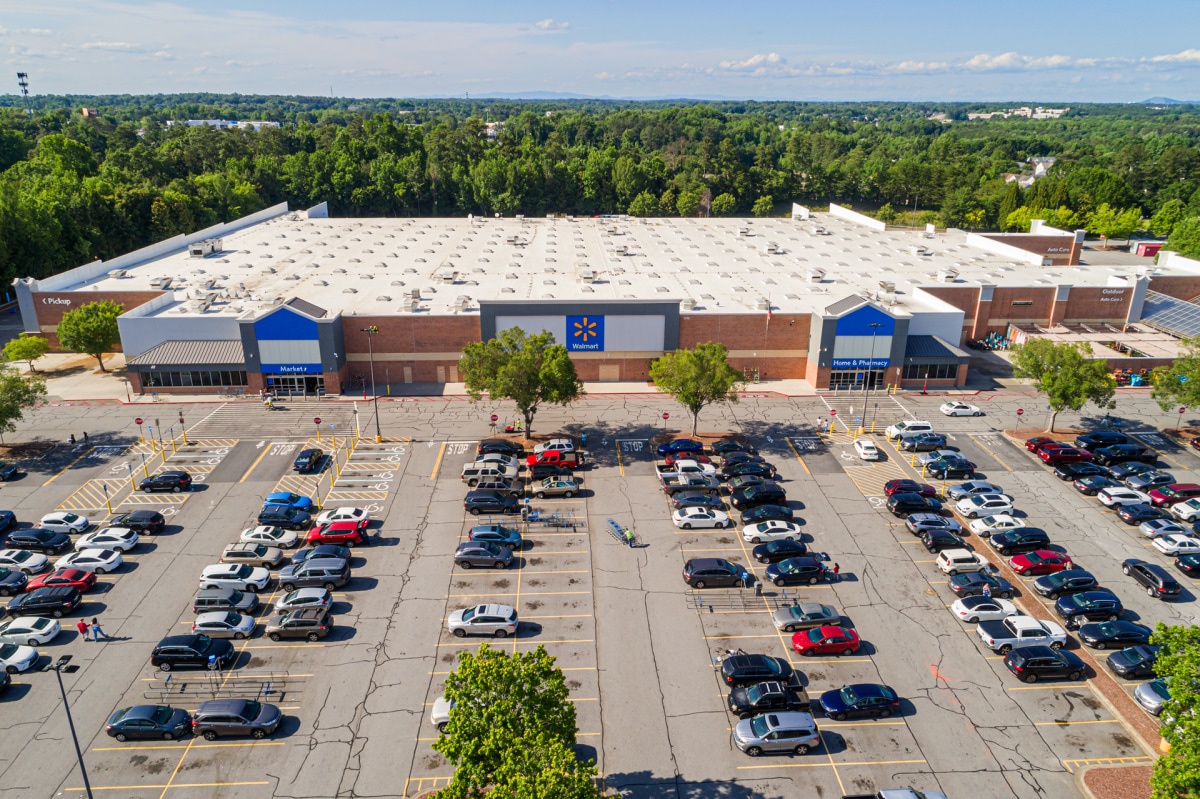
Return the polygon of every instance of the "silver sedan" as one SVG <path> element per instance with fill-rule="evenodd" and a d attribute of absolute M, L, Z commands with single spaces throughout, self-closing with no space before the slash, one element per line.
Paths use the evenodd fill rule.
<path fill-rule="evenodd" d="M 253 616 L 233 612 L 218 611 L 203 613 L 197 616 L 192 626 L 193 633 L 206 635 L 211 638 L 231 638 L 240 640 L 248 637 L 253 633 L 256 622 Z"/>

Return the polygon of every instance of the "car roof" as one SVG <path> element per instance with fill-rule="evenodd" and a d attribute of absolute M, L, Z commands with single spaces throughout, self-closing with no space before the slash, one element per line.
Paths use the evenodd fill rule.
<path fill-rule="evenodd" d="M 229 713 L 239 713 L 245 706 L 249 700 L 243 699 L 219 699 L 215 700 L 209 700 L 201 703 L 195 714 L 214 713 L 218 714 Z"/>
<path fill-rule="evenodd" d="M 144 720 L 153 718 L 159 707 L 154 705 L 137 705 L 129 708 L 125 711 L 124 720 Z"/>
<path fill-rule="evenodd" d="M 803 613 L 825 613 L 825 606 L 819 603 L 802 603 L 798 606 Z"/>
<path fill-rule="evenodd" d="M 333 568 L 340 568 L 347 564 L 347 559 L 327 557 L 321 557 L 319 558 L 310 558 L 304 561 L 301 565 L 306 568 L 310 567 Z"/>
<path fill-rule="evenodd" d="M 698 558 L 690 560 L 689 563 L 693 569 L 715 568 L 721 566 L 723 562 L 722 560 L 714 558 Z"/>
<path fill-rule="evenodd" d="M 1056 650 L 1047 645 L 1032 645 L 1028 646 L 1015 648 L 1012 653 L 1026 659 L 1052 657 L 1056 657 Z"/>
<path fill-rule="evenodd" d="M 514 613 L 514 609 L 512 606 L 497 604 L 484 604 L 475 607 L 482 615 L 497 615 L 507 617 Z"/>
<path fill-rule="evenodd" d="M 194 644 L 202 636 L 195 634 L 189 634 L 185 635 L 177 635 L 164 637 L 158 643 L 157 647 L 172 646 L 189 646 Z"/>

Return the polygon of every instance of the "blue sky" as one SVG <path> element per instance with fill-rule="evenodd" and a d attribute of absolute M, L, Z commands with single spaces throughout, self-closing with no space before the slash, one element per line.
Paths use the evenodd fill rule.
<path fill-rule="evenodd" d="M 1200 101 L 1200 57 L 1194 1 L 1033 3 L 1018 0 L 997 4 L 935 0 L 901 2 L 762 0 L 757 2 L 593 0 L 589 2 L 385 2 L 381 0 L 231 2 L 227 0 L 142 2 L 92 0 L 0 0 L 0 48 L 10 72 L 28 71 L 34 92 L 87 94 L 198 91 L 282 94 L 329 94 L 341 96 L 453 96 L 545 91 L 626 97 L 699 96 L 775 99 L 1015 100 L 1046 103 L 1138 101 L 1155 95 Z"/>

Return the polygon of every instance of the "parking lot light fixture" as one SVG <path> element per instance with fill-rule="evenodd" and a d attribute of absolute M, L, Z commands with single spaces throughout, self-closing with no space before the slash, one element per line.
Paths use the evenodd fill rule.
<path fill-rule="evenodd" d="M 83 759 L 64 685 L 61 676 L 62 672 L 72 673 L 77 670 L 79 666 L 72 666 L 68 665 L 72 659 L 72 655 L 63 655 L 55 662 L 44 667 L 47 670 L 53 670 L 56 676 L 68 722 L 70 732 L 74 746 L 86 793 L 89 799 L 93 799 L 93 795 Z"/>
<path fill-rule="evenodd" d="M 376 432 L 375 443 L 381 443 L 382 439 L 380 425 L 378 403 L 378 393 L 376 387 L 373 357 L 373 336 L 379 332 L 379 328 L 373 325 L 361 330 L 367 334 L 369 346 L 371 380 L 376 427 Z"/>

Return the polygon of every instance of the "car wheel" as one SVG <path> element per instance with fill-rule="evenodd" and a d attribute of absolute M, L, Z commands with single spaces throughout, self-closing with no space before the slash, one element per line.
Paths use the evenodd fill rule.
<path fill-rule="evenodd" d="M 1021 678 L 1024 682 L 1033 683 L 1037 681 L 1037 675 L 1033 673 L 1030 673 L 1025 675 Z"/>
<path fill-rule="evenodd" d="M 893 711 L 890 709 L 884 709 L 880 711 L 879 716 L 883 718 L 887 718 L 891 716 Z"/>
<path fill-rule="evenodd" d="M 1000 599 L 1012 599 L 1012 591 L 1000 591 Z"/>
<path fill-rule="evenodd" d="M 951 570 L 948 572 L 950 576 L 957 576 L 958 572 L 957 570 Z"/>
<path fill-rule="evenodd" d="M 250 730 L 250 738 L 267 738 L 267 730 Z"/>
<path fill-rule="evenodd" d="M 55 618 L 61 618 L 63 615 L 63 611 L 57 609 L 52 612 L 52 616 Z"/>
<path fill-rule="evenodd" d="M 326 582 L 323 586 L 325 589 L 331 592 L 337 588 L 336 584 L 332 582 Z"/>
<path fill-rule="evenodd" d="M 819 578 L 815 577 L 813 577 L 809 579 L 809 585 L 817 585 L 819 581 Z"/>
<path fill-rule="evenodd" d="M 564 498 L 570 499 L 569 498 L 573 497 L 574 493 L 575 492 L 569 491 L 567 491 L 563 493 Z"/>
<path fill-rule="evenodd" d="M 803 755 L 807 754 L 810 748 L 809 746 L 804 744 L 800 744 L 795 747 L 794 753 L 798 755 Z"/>
<path fill-rule="evenodd" d="M 1128 576 L 1129 574 L 1130 576 L 1130 570 L 1128 566 L 1124 566 L 1122 569 L 1124 575 Z"/>
<path fill-rule="evenodd" d="M 162 739 L 167 741 L 171 741 L 175 739 L 175 733 L 167 731 L 162 734 Z"/>
<path fill-rule="evenodd" d="M 1119 619 L 1120 615 L 1120 614 L 1115 613 L 1108 615 L 1108 620 L 1111 621 L 1115 621 Z"/>
<path fill-rule="evenodd" d="M 980 411 L 977 411 L 972 415 L 978 417 L 983 415 L 984 414 Z"/>
<path fill-rule="evenodd" d="M 781 587 L 785 586 L 785 582 L 782 578 L 778 578 L 773 581 L 775 586 Z"/>
<path fill-rule="evenodd" d="M 495 631 L 494 636 L 495 638 L 502 639 L 507 637 L 507 631 L 502 629 Z"/>
<path fill-rule="evenodd" d="M 310 642 L 315 642 L 319 641 L 320 637 L 317 633 L 309 633 L 306 639 Z"/>
<path fill-rule="evenodd" d="M 250 584 L 245 587 L 245 591 L 252 593 L 257 593 L 259 589 L 256 585 Z"/>
<path fill-rule="evenodd" d="M 848 656 L 854 653 L 853 649 L 848 647 L 842 651 L 842 655 L 844 656 Z"/>
<path fill-rule="evenodd" d="M 979 623 L 979 616 L 971 616 L 966 619 L 967 623 L 971 624 L 975 624 Z"/>
<path fill-rule="evenodd" d="M 470 512 L 471 512 L 472 515 L 476 516 L 480 515 L 480 509 L 478 508 L 472 508 Z"/>
<path fill-rule="evenodd" d="M 219 667 L 219 663 L 213 662 L 206 665 L 207 670 L 212 671 L 216 671 Z"/>
<path fill-rule="evenodd" d="M 442 722 L 437 725 L 438 733 L 445 733 L 449 722 Z"/>
<path fill-rule="evenodd" d="M 106 570 L 102 568 L 96 568 L 94 572 L 98 575 L 102 575 L 106 574 Z"/>
<path fill-rule="evenodd" d="M 1152 588 L 1147 588 L 1147 595 L 1151 597 L 1155 597 L 1156 593 L 1154 589 Z"/>
<path fill-rule="evenodd" d="M 762 753 L 761 747 L 753 746 L 745 750 L 746 754 L 751 757 L 759 757 Z"/>
<path fill-rule="evenodd" d="M 168 662 L 164 662 L 158 665 L 159 671 L 169 672 L 171 669 L 171 664 Z"/>
<path fill-rule="evenodd" d="M 285 591 L 290 592 L 295 590 L 295 585 L 290 583 L 285 583 L 280 586 Z"/>
<path fill-rule="evenodd" d="M 278 642 L 282 640 L 282 636 L 276 632 L 272 632 L 274 633 L 270 633 L 268 637 L 274 642 Z"/>
<path fill-rule="evenodd" d="M 717 522 L 713 524 L 714 529 L 723 529 L 724 525 L 720 522 Z"/>
<path fill-rule="evenodd" d="M 209 741 L 213 741 L 217 739 L 219 734 L 212 730 L 208 730 L 203 733 L 204 738 Z"/>
<path fill-rule="evenodd" d="M 782 631 L 790 633 L 796 631 L 796 626 L 791 624 L 783 626 Z"/>
<path fill-rule="evenodd" d="M 476 487 L 479 481 L 472 479 L 468 481 L 468 486 L 472 488 Z"/>
<path fill-rule="evenodd" d="M 545 499 L 546 497 L 546 492 L 544 491 L 540 491 L 533 495 L 539 499 Z"/>
<path fill-rule="evenodd" d="M 459 564 L 464 570 L 468 570 L 472 568 L 472 564 L 468 561 L 464 561 Z"/>
<path fill-rule="evenodd" d="M 14 666 L 7 666 L 6 670 L 8 674 L 14 674 L 18 673 L 18 669 Z"/>
<path fill-rule="evenodd" d="M 6 589 L 0 589 L 0 596 L 7 597 L 12 597 L 13 593 L 10 589 L 4 588 Z"/>
<path fill-rule="evenodd" d="M 181 488 L 180 486 L 175 486 L 171 489 L 173 493 L 180 493 L 182 489 Z"/>
<path fill-rule="evenodd" d="M 703 589 L 706 584 L 704 580 L 697 580 L 692 586 L 698 589 Z"/>
<path fill-rule="evenodd" d="M 761 538 L 757 536 L 754 537 L 750 539 L 750 543 L 757 544 L 761 543 Z"/>
<path fill-rule="evenodd" d="M 1073 681 L 1079 681 L 1083 680 L 1085 675 L 1083 671 L 1076 671 L 1069 674 L 1069 679 Z"/>
<path fill-rule="evenodd" d="M 457 628 L 453 630 L 454 637 L 465 637 L 466 633 L 466 630 L 462 628 Z"/>
<path fill-rule="evenodd" d="M 126 742 L 128 739 L 127 735 L 123 733 L 117 733 L 114 737 L 117 741 L 122 742 Z"/>
<path fill-rule="evenodd" d="M 1106 642 L 1096 642 L 1092 647 L 1097 650 L 1102 650 L 1106 649 Z"/>
<path fill-rule="evenodd" d="M 1008 654 L 1012 649 L 1012 645 L 1003 645 L 997 650 L 999 654 L 1004 655 Z"/>
<path fill-rule="evenodd" d="M 848 716 L 845 712 L 839 712 L 832 715 L 833 720 L 842 721 L 847 720 Z"/>

